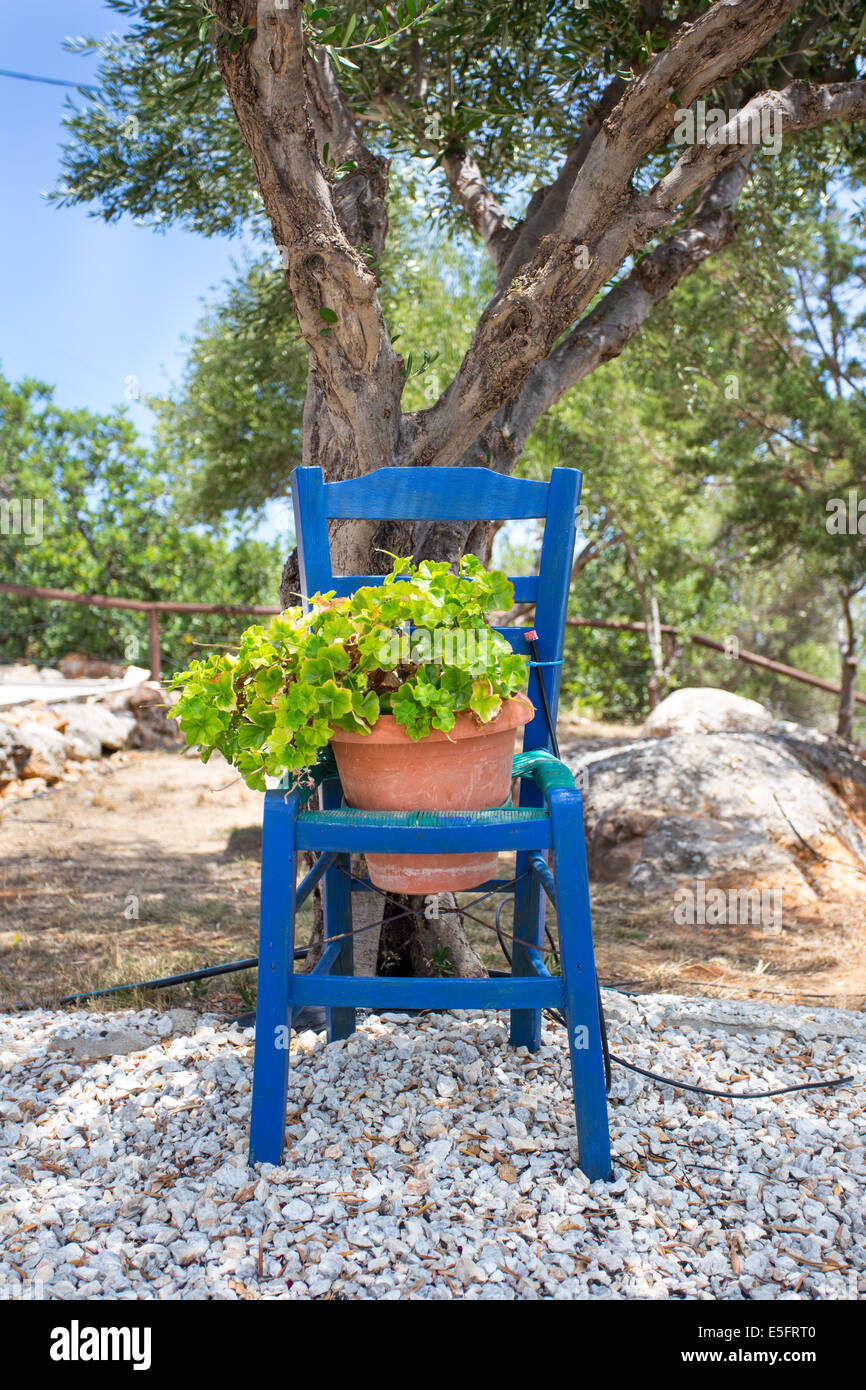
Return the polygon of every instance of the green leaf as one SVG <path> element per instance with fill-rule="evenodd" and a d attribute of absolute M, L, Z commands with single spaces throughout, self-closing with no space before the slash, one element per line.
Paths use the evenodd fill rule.
<path fill-rule="evenodd" d="M 483 724 L 490 722 L 500 710 L 502 702 L 489 679 L 482 679 L 473 683 L 470 707 Z"/>
<path fill-rule="evenodd" d="M 375 723 L 380 711 L 380 704 L 379 699 L 375 692 L 369 692 L 365 695 L 355 693 L 352 698 L 352 707 L 357 718 L 371 725 Z"/>
<path fill-rule="evenodd" d="M 412 686 L 408 682 L 403 684 L 392 699 L 392 712 L 396 720 L 405 727 L 410 737 L 416 741 L 427 735 L 430 729 L 430 715 L 426 708 L 418 702 Z"/>
<path fill-rule="evenodd" d="M 262 699 L 270 701 L 275 696 L 282 686 L 284 678 L 281 668 L 275 665 L 257 674 L 254 683 L 256 692 Z"/>
<path fill-rule="evenodd" d="M 317 707 L 318 702 L 315 692 L 308 684 L 293 683 L 286 692 L 277 697 L 274 706 L 277 718 L 290 726 L 298 726 L 306 721 Z"/>

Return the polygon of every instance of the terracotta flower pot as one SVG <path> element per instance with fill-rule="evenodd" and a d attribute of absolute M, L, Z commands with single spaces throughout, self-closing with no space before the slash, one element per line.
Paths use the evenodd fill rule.
<path fill-rule="evenodd" d="M 415 742 L 393 716 L 381 715 L 369 735 L 333 730 L 331 740 L 346 802 L 355 809 L 377 811 L 428 811 L 459 812 L 499 807 L 508 799 L 517 730 L 530 720 L 534 712 L 528 699 L 507 700 L 494 720 L 482 726 L 471 712 L 460 713 L 449 735 L 437 730 Z M 372 882 L 386 891 L 419 894 L 471 889 L 496 874 L 497 852 L 431 855 L 367 854 L 367 861 Z"/>

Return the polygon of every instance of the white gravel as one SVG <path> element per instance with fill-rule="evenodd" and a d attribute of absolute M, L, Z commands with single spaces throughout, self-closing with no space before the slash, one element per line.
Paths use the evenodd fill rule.
<path fill-rule="evenodd" d="M 0 1019 L 0 1296 L 21 1293 L 48 1298 L 674 1298 L 847 1299 L 866 1294 L 864 1103 L 866 1021 L 863 1014 L 655 996 L 633 1000 L 604 991 L 613 1048 L 632 1062 L 705 1084 L 755 1090 L 845 1072 L 860 1078 L 854 1086 L 773 1100 L 727 1102 L 675 1092 L 616 1069 L 610 1112 L 617 1180 L 590 1185 L 577 1167 L 564 1033 L 550 1024 L 538 1055 L 507 1049 L 504 1015 L 368 1018 L 354 1039 L 329 1046 L 312 1032 L 293 1040 L 288 1147 L 282 1167 L 248 1171 L 246 1153 L 252 1073 L 252 1037 L 211 1015 L 197 1019 L 186 1012 L 33 1013 Z"/>

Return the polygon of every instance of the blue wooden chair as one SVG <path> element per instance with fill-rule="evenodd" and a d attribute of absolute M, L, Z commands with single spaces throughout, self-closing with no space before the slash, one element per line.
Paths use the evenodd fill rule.
<path fill-rule="evenodd" d="M 269 790 L 265 796 L 262 854 L 259 963 L 250 1161 L 279 1164 L 284 1144 L 292 1014 L 304 1004 L 325 1007 L 329 1041 L 354 1032 L 356 1007 L 395 1009 L 509 1009 L 511 1044 L 537 1051 L 541 1044 L 541 1010 L 560 1009 L 567 1023 L 581 1168 L 591 1180 L 611 1178 L 601 1016 L 593 949 L 581 796 L 568 769 L 551 753 L 551 728 L 543 713 L 542 684 L 555 721 L 581 473 L 555 468 L 549 483 L 512 479 L 483 468 L 385 468 L 361 478 L 325 484 L 320 468 L 300 467 L 291 475 L 303 595 L 332 590 L 343 596 L 380 577 L 331 575 L 328 519 L 494 520 L 544 518 L 545 525 L 539 575 L 514 579 L 516 601 L 536 603 L 537 665 L 531 667 L 529 693 L 537 712 L 524 729 L 524 749 L 514 760 L 521 789 L 518 806 L 461 814 L 363 812 L 342 807 L 342 793 L 333 760 L 326 757 L 311 771 L 319 787 L 317 808 L 308 810 L 309 791 Z M 493 848 L 516 852 L 515 881 L 492 880 L 478 891 L 510 890 L 514 897 L 512 975 L 487 978 L 409 978 L 353 976 L 352 895 L 367 885 L 348 876 L 350 855 L 386 849 L 394 853 L 451 853 Z M 322 955 L 310 974 L 293 973 L 295 912 L 318 882 L 322 882 L 325 942 Z M 544 893 L 554 900 L 558 917 L 561 975 L 551 975 L 543 961 Z M 304 850 L 320 856 L 296 889 L 297 855 Z M 528 629 L 502 629 L 514 650 L 529 653 Z"/>

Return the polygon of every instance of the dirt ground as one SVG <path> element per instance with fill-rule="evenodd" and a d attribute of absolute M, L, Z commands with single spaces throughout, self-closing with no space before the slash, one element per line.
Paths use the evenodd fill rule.
<path fill-rule="evenodd" d="M 203 766 L 197 759 L 167 752 L 116 754 L 97 769 L 32 798 L 0 803 L 0 1009 L 24 1002 L 54 1006 L 65 995 L 256 956 L 261 800 L 219 759 Z M 674 926 L 670 910 L 615 885 L 595 885 L 592 904 L 600 981 L 638 992 L 657 990 L 857 1008 L 866 1006 L 866 912 L 848 905 L 825 903 L 820 918 L 787 919 L 781 936 L 766 935 L 759 929 Z M 95 1001 L 95 1007 L 117 1004 L 193 1005 L 238 1014 L 255 1007 L 255 970 L 155 992 L 142 990 Z M 489 900 L 476 913 L 484 924 L 467 921 L 469 936 L 489 967 L 505 965 L 492 928 L 494 903 Z M 299 941 L 304 941 L 312 923 L 308 904 L 299 923 Z M 474 894 L 460 898 L 468 908 Z"/>

